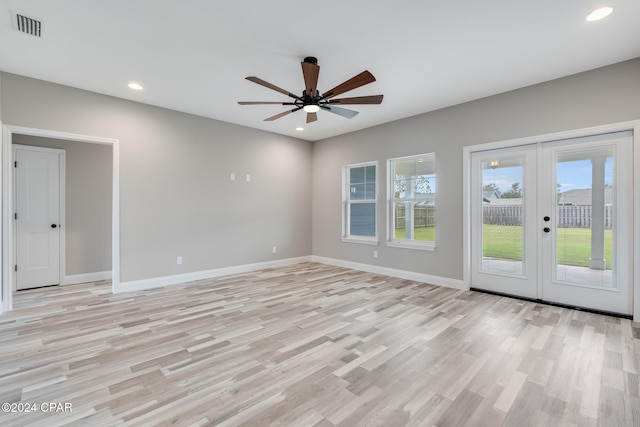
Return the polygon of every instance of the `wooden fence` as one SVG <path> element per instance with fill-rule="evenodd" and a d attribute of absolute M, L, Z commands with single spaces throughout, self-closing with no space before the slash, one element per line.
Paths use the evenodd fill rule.
<path fill-rule="evenodd" d="M 571 228 L 590 228 L 592 224 L 592 206 L 557 206 L 556 220 L 558 227 Z M 510 206 L 483 206 L 483 223 L 493 225 L 522 225 L 522 206 L 518 205 Z M 610 204 L 605 207 L 605 228 L 610 229 L 613 224 L 613 210 Z"/>
<path fill-rule="evenodd" d="M 430 227 L 435 226 L 435 207 L 431 206 L 416 206 L 414 209 L 414 227 Z M 405 229 L 405 208 L 401 205 L 397 205 L 395 215 L 395 229 Z"/>
<path fill-rule="evenodd" d="M 514 226 L 522 224 L 522 205 L 505 205 L 503 206 L 483 206 L 483 223 L 493 225 L 507 225 Z"/>

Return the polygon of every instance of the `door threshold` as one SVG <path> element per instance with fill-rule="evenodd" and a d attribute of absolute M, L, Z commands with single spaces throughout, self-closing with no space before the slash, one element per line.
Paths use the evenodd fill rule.
<path fill-rule="evenodd" d="M 577 306 L 532 298 L 525 297 L 504 293 L 487 290 L 471 287 L 469 290 L 488 294 L 531 302 L 539 303 L 547 305 L 570 309 L 613 317 L 633 320 L 633 315 L 629 315 L 618 313 L 600 310 Z"/>
<path fill-rule="evenodd" d="M 49 285 L 39 286 L 28 288 L 18 289 L 14 292 L 18 292 L 35 290 L 47 288 L 56 287 L 61 286 L 58 284 L 52 284 L 54 285 Z"/>

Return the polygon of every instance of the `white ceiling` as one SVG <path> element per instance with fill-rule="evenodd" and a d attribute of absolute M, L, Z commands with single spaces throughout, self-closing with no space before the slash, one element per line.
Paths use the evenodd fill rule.
<path fill-rule="evenodd" d="M 0 70 L 313 141 L 349 132 L 633 58 L 640 57 L 640 0 L 545 0 L 527 1 L 505 0 L 452 0 L 444 1 L 422 0 L 387 1 L 377 0 L 234 0 L 226 1 L 188 0 L 0 0 Z M 361 113 L 351 120 L 321 110 L 316 123 L 305 124 L 306 113 L 299 111 L 271 123 L 262 120 L 289 108 L 277 105 L 239 106 L 236 101 L 291 101 L 286 96 L 243 79 L 253 75 L 294 93 L 302 93 L 304 86 L 300 63 L 307 56 L 316 56 L 321 67 L 318 88 L 322 92 L 368 69 L 378 80 L 342 96 L 385 94 L 383 104 L 346 106 Z M 40 39 L 20 33 L 12 27 L 11 10 L 44 21 L 43 35 Z M 584 18 L 593 9 L 606 4 L 615 7 L 613 14 L 599 22 L 587 22 Z M 145 89 L 137 93 L 126 86 L 131 81 L 139 82 Z M 305 131 L 294 130 L 301 124 Z"/>

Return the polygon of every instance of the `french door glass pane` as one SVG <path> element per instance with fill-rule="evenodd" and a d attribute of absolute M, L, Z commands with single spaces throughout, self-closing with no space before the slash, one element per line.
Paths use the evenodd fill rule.
<path fill-rule="evenodd" d="M 581 283 L 606 287 L 613 287 L 613 242 L 615 195 L 613 177 L 613 149 L 609 147 L 592 149 L 572 149 L 558 152 L 556 156 L 556 187 L 557 191 L 556 224 L 556 266 L 555 279 L 565 282 Z"/>
<path fill-rule="evenodd" d="M 519 275 L 523 274 L 523 234 L 524 229 L 523 176 L 523 157 L 497 159 L 482 162 L 482 200 L 477 202 L 482 203 L 482 217 L 483 221 L 482 236 L 482 270 L 486 272 Z"/>

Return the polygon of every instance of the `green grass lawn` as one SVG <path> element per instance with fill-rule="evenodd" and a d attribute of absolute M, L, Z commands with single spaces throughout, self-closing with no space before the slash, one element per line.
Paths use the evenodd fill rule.
<path fill-rule="evenodd" d="M 518 226 L 485 225 L 483 227 L 483 255 L 487 257 L 520 260 L 522 259 L 522 228 Z M 591 239 L 591 230 L 580 228 L 557 228 L 558 244 L 558 263 L 562 265 L 583 266 L 589 266 Z M 611 270 L 612 252 L 612 230 L 605 230 L 605 257 L 607 264 L 606 268 Z"/>

